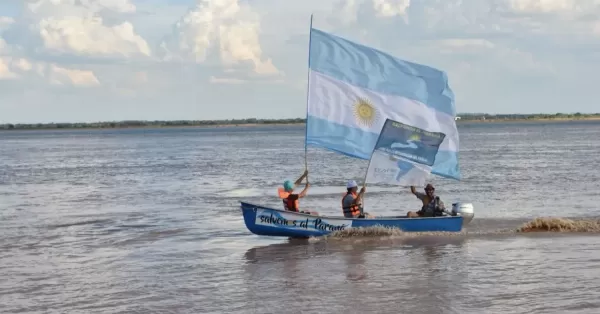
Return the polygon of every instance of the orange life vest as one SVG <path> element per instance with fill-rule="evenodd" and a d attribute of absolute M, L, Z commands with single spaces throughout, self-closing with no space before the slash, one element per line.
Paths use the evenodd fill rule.
<path fill-rule="evenodd" d="M 348 207 L 344 207 L 344 199 L 347 195 L 351 195 L 355 201 L 356 197 L 357 199 L 357 194 L 355 193 L 347 192 L 342 199 L 342 205 L 343 213 L 345 214 L 349 213 L 354 217 L 358 217 L 361 213 L 361 209 L 359 205 L 355 204 L 352 205 Z"/>
<path fill-rule="evenodd" d="M 282 200 L 284 207 L 285 210 L 290 211 L 299 212 L 299 203 L 298 198 L 293 199 L 289 197 L 294 194 L 292 194 L 286 191 L 282 188 L 278 189 L 279 196 Z"/>

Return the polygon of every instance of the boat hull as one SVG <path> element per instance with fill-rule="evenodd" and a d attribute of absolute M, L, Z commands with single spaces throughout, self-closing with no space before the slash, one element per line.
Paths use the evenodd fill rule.
<path fill-rule="evenodd" d="M 314 237 L 323 236 L 337 231 L 341 231 L 353 228 L 363 228 L 376 226 L 399 229 L 404 232 L 461 232 L 464 221 L 462 216 L 424 217 L 415 218 L 399 217 L 383 217 L 364 219 L 357 219 L 341 217 L 316 216 L 277 209 L 241 202 L 241 208 L 245 224 L 249 231 L 257 235 L 285 237 Z"/>

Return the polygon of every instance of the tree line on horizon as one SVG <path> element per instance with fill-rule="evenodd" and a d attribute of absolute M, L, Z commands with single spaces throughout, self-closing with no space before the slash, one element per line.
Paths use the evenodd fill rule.
<path fill-rule="evenodd" d="M 101 128 L 117 128 L 140 127 L 175 127 L 198 126 L 231 126 L 260 124 L 264 125 L 277 124 L 300 124 L 305 123 L 306 118 L 278 119 L 263 119 L 250 118 L 246 119 L 210 120 L 181 120 L 163 121 L 157 120 L 153 121 L 135 120 L 82 123 L 43 123 L 21 124 L 0 124 L 0 130 L 27 129 L 78 129 Z M 461 121 L 488 120 L 538 120 L 561 119 L 582 119 L 600 117 L 600 113 L 595 113 L 589 114 L 579 113 L 569 114 L 565 113 L 547 114 L 496 114 L 474 113 L 465 113 L 463 114 L 457 114 Z"/>

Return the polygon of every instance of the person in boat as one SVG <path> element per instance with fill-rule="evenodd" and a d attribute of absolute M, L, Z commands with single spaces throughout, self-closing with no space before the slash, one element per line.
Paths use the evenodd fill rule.
<path fill-rule="evenodd" d="M 297 179 L 294 183 L 288 180 L 284 181 L 283 187 L 279 187 L 278 191 L 279 197 L 282 200 L 285 211 L 289 211 L 303 213 L 307 214 L 318 215 L 318 213 L 314 211 L 301 211 L 299 208 L 299 199 L 304 197 L 307 195 L 307 191 L 310 186 L 307 179 L 304 189 L 299 193 L 294 193 L 294 189 L 306 178 L 308 174 L 308 170 L 306 170 L 301 177 Z"/>
<path fill-rule="evenodd" d="M 435 195 L 435 189 L 432 184 L 427 184 L 425 188 L 425 193 L 417 192 L 415 187 L 411 185 L 411 191 L 418 199 L 422 201 L 422 207 L 420 211 L 414 212 L 408 212 L 407 217 L 429 217 L 444 216 L 445 211 L 445 207 L 444 203 L 440 200 L 439 196 Z"/>
<path fill-rule="evenodd" d="M 349 180 L 347 184 L 347 192 L 344 196 L 342 200 L 342 210 L 345 218 L 371 218 L 371 215 L 363 212 L 362 201 L 362 197 L 366 190 L 364 186 L 361 189 L 359 193 L 357 193 L 358 187 L 357 183 L 353 180 Z"/>

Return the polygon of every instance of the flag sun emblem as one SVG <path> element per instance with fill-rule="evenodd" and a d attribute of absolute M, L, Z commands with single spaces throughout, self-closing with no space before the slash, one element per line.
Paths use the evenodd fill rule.
<path fill-rule="evenodd" d="M 418 134 L 414 134 L 410 136 L 409 139 L 409 140 L 414 141 L 419 141 L 421 140 L 421 136 Z"/>
<path fill-rule="evenodd" d="M 354 114 L 356 119 L 359 124 L 367 127 L 371 127 L 378 118 L 378 113 L 374 106 L 370 103 L 368 99 L 362 98 L 358 98 L 358 99 L 354 106 Z"/>

